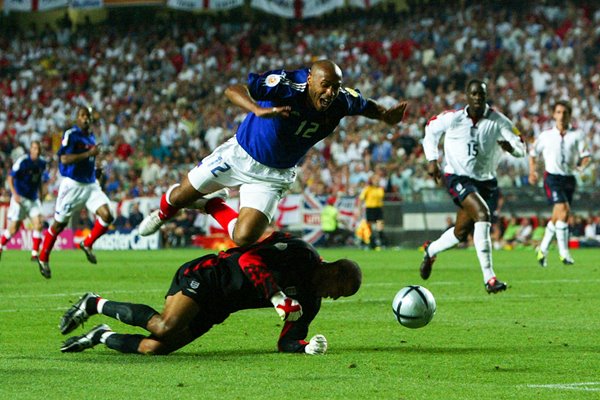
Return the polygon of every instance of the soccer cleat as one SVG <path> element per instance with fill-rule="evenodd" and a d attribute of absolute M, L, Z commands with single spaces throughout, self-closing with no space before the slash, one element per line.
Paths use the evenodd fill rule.
<path fill-rule="evenodd" d="M 93 254 L 92 249 L 93 248 L 85 246 L 83 241 L 79 243 L 79 248 L 84 251 L 88 261 L 93 264 L 97 264 L 97 260 L 95 255 Z"/>
<path fill-rule="evenodd" d="M 542 250 L 538 250 L 537 255 L 537 260 L 541 267 L 547 267 L 547 260 L 546 256 Z"/>
<path fill-rule="evenodd" d="M 206 195 L 200 199 L 195 202 L 187 208 L 196 209 L 202 213 L 206 213 L 205 207 L 208 201 L 214 198 L 220 198 L 225 201 L 229 196 L 229 191 L 227 188 L 223 188 L 211 193 Z"/>
<path fill-rule="evenodd" d="M 428 253 L 428 248 L 432 241 L 426 241 L 423 246 L 424 248 L 424 258 L 421 264 L 420 269 L 420 275 L 422 279 L 427 280 L 432 272 L 432 266 L 436 259 L 436 256 L 430 257 Z"/>
<path fill-rule="evenodd" d="M 85 350 L 93 347 L 100 343 L 100 340 L 103 334 L 112 330 L 107 324 L 102 324 L 95 327 L 86 334 L 69 338 L 62 344 L 61 348 L 61 352 L 81 352 Z"/>
<path fill-rule="evenodd" d="M 49 264 L 49 262 L 45 261 L 47 262 L 41 261 L 38 257 L 37 261 L 40 273 L 44 278 L 49 279 L 51 278 L 51 272 Z"/>
<path fill-rule="evenodd" d="M 152 234 L 159 230 L 162 225 L 163 225 L 164 221 L 159 218 L 159 214 L 160 210 L 155 210 L 143 219 L 138 228 L 138 232 L 140 236 L 147 236 Z"/>
<path fill-rule="evenodd" d="M 506 283 L 499 280 L 495 277 L 491 277 L 485 285 L 485 288 L 488 293 L 488 294 L 497 293 L 506 290 L 508 286 L 507 285 Z"/>
<path fill-rule="evenodd" d="M 575 261 L 569 256 L 565 257 L 560 257 L 561 262 L 565 265 L 574 265 L 575 263 Z"/>
<path fill-rule="evenodd" d="M 89 317 L 87 310 L 87 301 L 90 299 L 96 299 L 100 296 L 94 293 L 89 292 L 81 296 L 78 302 L 72 305 L 70 309 L 65 312 L 60 321 L 59 328 L 63 335 L 69 333 L 79 326 L 83 324 Z"/>
<path fill-rule="evenodd" d="M 37 262 L 39 258 L 39 256 L 37 255 L 32 254 L 30 258 L 30 261 L 35 262 Z"/>

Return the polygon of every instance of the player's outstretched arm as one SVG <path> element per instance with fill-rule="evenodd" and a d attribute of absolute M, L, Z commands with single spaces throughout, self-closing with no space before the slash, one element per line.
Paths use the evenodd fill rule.
<path fill-rule="evenodd" d="M 285 117 L 289 116 L 292 107 L 286 106 L 268 107 L 266 108 L 259 105 L 251 95 L 246 85 L 240 84 L 235 84 L 228 87 L 225 91 L 225 96 L 234 104 L 247 111 L 255 114 L 256 116 L 264 118 L 273 118 L 281 116 Z"/>
<path fill-rule="evenodd" d="M 401 101 L 391 108 L 387 108 L 372 99 L 367 99 L 367 106 L 363 112 L 362 115 L 368 118 L 379 120 L 383 121 L 390 125 L 394 125 L 402 121 L 405 112 L 408 105 L 408 101 Z"/>

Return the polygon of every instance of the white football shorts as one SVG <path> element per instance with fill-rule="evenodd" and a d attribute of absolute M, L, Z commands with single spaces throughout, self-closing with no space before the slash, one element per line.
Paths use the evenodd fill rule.
<path fill-rule="evenodd" d="M 42 214 L 41 207 L 41 202 L 39 199 L 33 200 L 20 196 L 20 203 L 17 203 L 15 199 L 11 198 L 9 207 L 7 215 L 7 219 L 14 222 L 17 221 L 22 221 L 28 217 L 30 218 L 34 218 Z"/>
<path fill-rule="evenodd" d="M 230 188 L 240 186 L 240 208 L 247 207 L 259 210 L 267 216 L 268 220 L 272 221 L 279 202 L 283 196 L 289 189 L 296 179 L 297 171 L 296 167 L 284 169 L 271 168 L 256 161 L 239 145 L 235 136 L 219 146 L 188 173 L 188 178 L 192 186 L 201 193 L 208 194 L 225 187 Z"/>
<path fill-rule="evenodd" d="M 85 205 L 91 212 L 95 213 L 103 205 L 109 205 L 109 200 L 107 196 L 102 190 L 98 182 L 90 183 L 81 183 L 65 176 L 60 184 L 55 209 L 54 219 L 58 222 L 63 223 L 68 221 L 74 212 L 79 210 Z"/>

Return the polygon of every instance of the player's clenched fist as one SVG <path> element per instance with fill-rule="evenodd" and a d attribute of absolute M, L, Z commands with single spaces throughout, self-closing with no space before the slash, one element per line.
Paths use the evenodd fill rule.
<path fill-rule="evenodd" d="M 302 308 L 300 304 L 295 300 L 286 296 L 283 292 L 280 291 L 271 297 L 271 301 L 276 310 L 280 317 L 284 321 L 295 321 L 299 319 L 302 315 Z"/>

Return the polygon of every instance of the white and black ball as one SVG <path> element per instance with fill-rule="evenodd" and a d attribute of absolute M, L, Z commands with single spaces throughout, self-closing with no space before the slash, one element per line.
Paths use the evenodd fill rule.
<path fill-rule="evenodd" d="M 436 303 L 435 299 L 430 291 L 424 287 L 419 285 L 411 285 L 403 288 L 399 291 L 394 298 L 392 305 L 393 312 L 398 322 L 402 325 L 409 328 L 419 328 L 428 324 L 432 319 L 436 311 Z"/>

